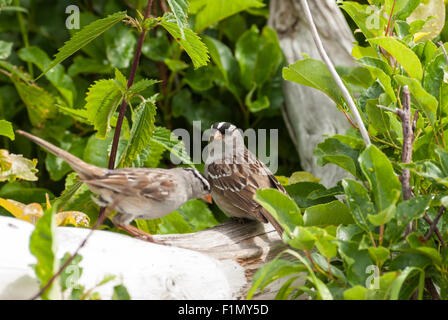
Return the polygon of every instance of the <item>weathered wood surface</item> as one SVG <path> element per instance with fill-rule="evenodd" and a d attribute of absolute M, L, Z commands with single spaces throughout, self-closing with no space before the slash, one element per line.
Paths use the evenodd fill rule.
<path fill-rule="evenodd" d="M 103 299 L 111 299 L 113 286 L 121 282 L 125 285 L 133 299 L 244 299 L 251 285 L 252 277 L 255 271 L 286 248 L 272 226 L 255 222 L 241 224 L 233 221 L 229 221 L 216 227 L 192 234 L 168 235 L 155 235 L 156 240 L 164 240 L 168 245 L 159 245 L 132 238 L 128 236 L 106 231 L 95 231 L 85 247 L 80 252 L 83 258 L 80 264 L 83 271 L 78 283 L 88 288 L 94 287 L 106 274 L 116 275 L 117 279 L 97 290 Z M 29 239 L 34 226 L 26 222 L 14 218 L 0 217 L 0 299 L 28 299 L 38 291 L 38 284 L 31 266 L 36 261 L 29 251 Z M 57 255 L 61 257 L 67 252 L 74 252 L 90 230 L 82 228 L 58 227 L 56 231 Z M 277 281 L 271 285 L 262 293 L 256 294 L 255 299 L 273 299 L 282 282 Z"/>
<path fill-rule="evenodd" d="M 317 145 L 325 139 L 324 135 L 343 134 L 349 128 L 349 124 L 343 113 L 337 109 L 334 103 L 325 95 L 317 90 L 284 80 L 283 87 L 285 98 L 283 110 L 284 118 L 301 160 L 303 169 L 322 179 L 322 183 L 328 187 L 334 186 L 336 182 L 345 176 L 345 171 L 333 165 L 328 165 L 321 167 L 317 165 L 313 152 Z M 271 0 L 269 25 L 277 31 L 281 47 L 286 57 L 287 63 L 290 64 L 304 58 L 302 54 L 306 54 L 312 58 L 321 60 L 315 44 L 299 0 Z M 312 0 L 308 2 L 320 36 L 329 55 L 335 65 L 353 66 L 354 62 L 351 56 L 351 50 L 355 41 L 346 21 L 335 0 Z"/>

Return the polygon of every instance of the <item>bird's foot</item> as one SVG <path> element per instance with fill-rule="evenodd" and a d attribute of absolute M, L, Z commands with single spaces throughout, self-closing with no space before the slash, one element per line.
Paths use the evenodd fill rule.
<path fill-rule="evenodd" d="M 164 242 L 159 240 L 155 240 L 152 235 L 143 231 L 139 229 L 134 226 L 130 225 L 124 226 L 126 225 L 115 225 L 119 228 L 127 232 L 136 238 L 137 238 L 141 240 L 158 244 L 165 244 Z"/>

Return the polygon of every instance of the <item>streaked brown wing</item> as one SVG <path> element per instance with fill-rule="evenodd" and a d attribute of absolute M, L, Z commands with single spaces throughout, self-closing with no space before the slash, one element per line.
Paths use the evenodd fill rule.
<path fill-rule="evenodd" d="M 246 212 L 261 222 L 267 223 L 267 219 L 265 216 L 265 212 L 260 204 L 253 199 L 255 194 L 258 189 L 272 188 L 276 188 L 284 192 L 283 188 L 277 180 L 269 171 L 266 166 L 247 150 L 244 150 L 244 153 L 238 157 L 234 157 L 232 163 L 223 164 L 217 163 L 210 164 L 208 167 L 208 175 L 212 183 L 212 187 L 225 199 L 227 203 L 237 208 Z"/>
<path fill-rule="evenodd" d="M 88 180 L 81 180 L 84 182 L 98 188 L 102 188 L 110 190 L 115 193 L 125 196 L 133 197 L 138 196 L 155 200 L 160 201 L 167 199 L 173 189 L 175 189 L 177 183 L 173 174 L 157 170 L 141 168 L 139 169 L 121 169 L 110 171 L 103 176 Z"/>

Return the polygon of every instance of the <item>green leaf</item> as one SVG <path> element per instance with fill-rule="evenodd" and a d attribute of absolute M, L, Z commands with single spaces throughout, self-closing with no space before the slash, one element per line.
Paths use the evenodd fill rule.
<path fill-rule="evenodd" d="M 14 141 L 15 137 L 12 124 L 11 123 L 11 122 L 4 120 L 0 120 L 0 135 L 5 136 Z"/>
<path fill-rule="evenodd" d="M 37 181 L 38 179 L 35 174 L 39 171 L 35 168 L 38 161 L 36 159 L 30 160 L 25 158 L 21 155 L 11 154 L 6 149 L 0 149 L 0 182 L 9 181 L 14 181 L 17 179 L 21 179 L 31 181 Z"/>
<path fill-rule="evenodd" d="M 242 34 L 235 46 L 235 56 L 239 64 L 241 75 L 241 81 L 247 90 L 251 90 L 255 85 L 260 86 L 270 79 L 275 73 L 283 61 L 283 56 L 279 44 L 276 32 L 272 29 L 268 27 L 264 27 L 261 36 L 256 25 L 253 25 L 251 29 Z"/>
<path fill-rule="evenodd" d="M 417 104 L 418 109 L 422 110 L 434 126 L 437 117 L 437 112 L 438 102 L 436 98 L 435 98 L 424 89 L 420 83 L 420 82 L 414 79 L 399 75 L 393 76 L 397 82 L 402 86 L 408 85 L 411 94 L 413 99 Z"/>
<path fill-rule="evenodd" d="M 130 137 L 127 144 L 126 151 L 122 153 L 122 157 L 120 161 L 119 167 L 125 168 L 127 167 L 131 167 L 132 163 L 139 157 L 143 149 L 147 147 L 150 143 L 150 140 L 154 130 L 154 124 L 156 112 L 156 106 L 152 102 L 148 101 L 146 102 L 142 102 L 134 113 L 133 125 L 130 133 Z"/>
<path fill-rule="evenodd" d="M 411 77 L 421 80 L 423 76 L 423 71 L 422 66 L 419 59 L 415 53 L 410 49 L 406 46 L 397 40 L 393 38 L 389 37 L 379 37 L 372 39 L 368 39 L 369 43 L 375 44 L 381 47 L 389 53 L 395 58 Z"/>
<path fill-rule="evenodd" d="M 183 142 L 178 140 L 178 137 L 169 130 L 163 127 L 156 126 L 153 134 L 151 138 L 151 146 L 155 144 L 159 145 L 170 152 L 172 157 L 173 162 L 177 162 L 179 161 L 192 167 L 195 167 L 191 160 L 186 150 Z"/>
<path fill-rule="evenodd" d="M 182 60 L 170 59 L 165 59 L 164 62 L 171 71 L 175 73 L 179 72 L 187 68 L 188 68 L 189 65 L 183 61 Z"/>
<path fill-rule="evenodd" d="M 203 42 L 207 45 L 211 58 L 216 65 L 220 71 L 224 79 L 225 86 L 231 91 L 234 96 L 239 98 L 241 94 L 241 89 L 239 83 L 239 68 L 238 63 L 232 53 L 232 52 L 228 46 L 214 38 L 206 36 L 203 36 Z"/>
<path fill-rule="evenodd" d="M 119 85 L 114 79 L 104 79 L 95 82 L 89 89 L 87 95 L 85 108 L 87 111 L 88 120 L 92 123 L 97 131 L 97 136 L 102 139 L 105 139 L 110 129 L 110 124 L 111 118 L 117 107 L 122 100 L 123 94 Z"/>
<path fill-rule="evenodd" d="M 0 59 L 7 59 L 11 53 L 12 48 L 13 44 L 12 42 L 8 42 L 1 40 L 0 41 Z"/>
<path fill-rule="evenodd" d="M 185 233 L 189 233 L 193 232 L 193 228 L 183 217 L 178 211 L 175 211 L 163 217 L 161 222 L 158 227 L 160 228 L 159 234 L 168 234 Z"/>
<path fill-rule="evenodd" d="M 189 4 L 189 0 L 167 0 L 168 3 L 176 19 L 177 24 L 180 30 L 182 38 L 184 38 L 185 40 L 184 33 L 184 29 L 188 27 L 188 21 L 187 23 Z"/>
<path fill-rule="evenodd" d="M 78 254 L 67 266 L 62 272 L 60 276 L 61 280 L 61 287 L 62 291 L 79 286 L 78 282 L 82 274 L 83 268 L 80 267 L 79 264 L 82 260 L 82 256 Z M 62 265 L 71 257 L 71 254 L 67 252 L 61 260 L 60 260 L 59 264 Z"/>
<path fill-rule="evenodd" d="M 187 202 L 180 207 L 177 211 L 182 217 L 193 229 L 189 232 L 194 232 L 206 229 L 217 225 L 218 223 L 214 216 L 212 212 L 204 201 L 199 199 L 194 199 Z"/>
<path fill-rule="evenodd" d="M 287 80 L 317 89 L 329 96 L 337 105 L 341 106 L 345 104 L 344 99 L 337 85 L 323 61 L 307 58 L 306 59 L 300 60 L 292 64 L 287 67 L 283 68 L 283 78 Z"/>
<path fill-rule="evenodd" d="M 145 78 L 135 83 L 128 89 L 127 93 L 130 94 L 135 94 L 139 93 L 152 86 L 155 84 L 160 82 L 159 80 L 151 79 L 147 79 Z"/>
<path fill-rule="evenodd" d="M 328 138 L 323 142 L 318 145 L 314 152 L 314 155 L 317 156 L 317 161 L 318 165 L 323 166 L 329 163 L 333 163 L 346 170 L 358 178 L 362 177 L 358 163 L 359 151 L 354 149 L 348 145 L 333 137 L 332 138 Z"/>
<path fill-rule="evenodd" d="M 361 64 L 367 68 L 371 73 L 374 78 L 377 78 L 381 86 L 390 98 L 392 102 L 396 102 L 397 99 L 393 88 L 391 82 L 390 76 L 392 72 L 391 68 L 383 61 L 376 58 L 365 57 L 357 61 Z"/>
<path fill-rule="evenodd" d="M 265 6 L 260 0 L 190 0 L 190 14 L 195 15 L 195 23 L 194 28 L 197 32 L 201 31 L 209 26 L 230 16 L 244 10 L 251 8 L 259 8 Z"/>
<path fill-rule="evenodd" d="M 303 272 L 307 270 L 305 266 L 301 264 L 294 261 L 290 261 L 282 259 L 274 259 L 274 260 L 258 269 L 254 275 L 252 281 L 252 286 L 251 291 L 259 289 L 261 291 L 268 285 L 273 282 L 286 276 Z"/>
<path fill-rule="evenodd" d="M 363 5 L 352 1 L 344 1 L 340 7 L 349 15 L 358 26 L 367 39 L 381 35 L 385 28 L 387 21 L 380 13 L 375 13 L 372 8 L 367 5 Z"/>
<path fill-rule="evenodd" d="M 122 284 L 119 285 L 115 286 L 114 285 L 113 291 L 112 300 L 131 300 L 131 298 L 128 292 L 126 287 Z"/>
<path fill-rule="evenodd" d="M 54 136 L 57 141 L 56 145 L 74 155 L 80 157 L 82 157 L 87 141 L 87 140 L 73 134 L 72 132 L 58 128 L 61 131 L 57 133 Z M 45 161 L 45 165 L 50 175 L 51 179 L 56 181 L 60 180 L 68 173 L 72 171 L 72 168 L 62 159 L 48 152 Z M 47 133 L 51 134 L 50 132 Z"/>
<path fill-rule="evenodd" d="M 59 48 L 58 52 L 55 56 L 54 60 L 50 64 L 37 79 L 48 72 L 48 71 L 79 50 L 110 28 L 122 20 L 126 17 L 126 12 L 125 11 L 112 14 L 105 18 L 97 20 L 91 23 L 78 32 L 74 34 L 72 38 L 66 42 L 63 47 Z"/>
<path fill-rule="evenodd" d="M 360 165 L 363 172 L 369 182 L 372 192 L 377 211 L 381 211 L 387 209 L 397 201 L 397 194 L 401 194 L 401 184 L 393 169 L 392 165 L 387 156 L 383 153 L 375 146 L 371 145 L 362 152 L 359 158 Z"/>
<path fill-rule="evenodd" d="M 389 249 L 382 246 L 377 246 L 379 247 L 370 247 L 369 246 L 368 251 L 371 257 L 376 263 L 381 265 L 388 259 L 390 255 L 390 251 Z"/>
<path fill-rule="evenodd" d="M 344 300 L 365 300 L 366 298 L 366 294 L 368 289 L 360 285 L 357 285 L 353 287 L 344 291 L 343 296 L 344 294 Z"/>
<path fill-rule="evenodd" d="M 108 74 L 112 72 L 112 67 L 106 60 L 102 61 L 98 61 L 94 59 L 88 58 L 79 55 L 74 58 L 73 63 L 69 67 L 67 72 L 70 77 L 74 77 L 79 74 Z"/>
<path fill-rule="evenodd" d="M 304 213 L 303 218 L 305 226 L 323 226 L 330 225 L 349 224 L 354 223 L 354 221 L 347 206 L 340 201 L 336 200 L 331 202 L 317 205 L 307 208 Z"/>
<path fill-rule="evenodd" d="M 347 279 L 350 284 L 354 286 L 360 284 L 365 284 L 367 279 L 369 276 L 368 268 L 374 264 L 369 255 L 367 250 L 359 250 L 359 243 L 352 241 L 343 241 L 339 240 L 339 245 L 338 247 L 339 253 L 343 259 L 346 272 Z"/>
<path fill-rule="evenodd" d="M 352 216 L 358 226 L 368 233 L 374 228 L 368 219 L 368 215 L 374 213 L 375 209 L 374 205 L 371 201 L 368 191 L 363 185 L 356 181 L 349 179 L 344 179 L 342 183 L 345 193 L 348 205 L 351 211 Z"/>
<path fill-rule="evenodd" d="M 30 251 L 37 258 L 37 263 L 34 268 L 37 278 L 39 279 L 41 288 L 48 283 L 51 277 L 55 274 L 58 269 L 58 260 L 56 257 L 56 243 L 54 240 L 56 226 L 55 219 L 55 215 L 58 210 L 58 206 L 55 204 L 51 209 L 47 209 L 42 217 L 37 222 L 30 239 Z M 42 300 L 55 299 L 60 299 L 60 295 L 59 278 L 56 278 L 52 284 L 41 296 Z"/>
<path fill-rule="evenodd" d="M 72 107 L 77 95 L 77 91 L 75 86 L 71 78 L 66 74 L 62 65 L 58 65 L 53 68 L 51 72 L 46 73 L 46 77 L 50 82 L 60 93 L 70 107 Z M 47 69 L 51 62 L 47 55 L 44 51 L 37 47 L 32 46 L 30 47 L 23 48 L 18 51 L 19 57 L 24 61 L 29 62 L 34 64 L 42 71 Z"/>
<path fill-rule="evenodd" d="M 137 41 L 134 34 L 130 28 L 124 25 L 120 25 L 116 27 L 105 33 L 105 40 L 106 46 L 105 50 L 107 59 L 109 60 L 111 65 L 115 68 L 123 69 L 129 67 L 134 56 L 134 53 Z"/>
<path fill-rule="evenodd" d="M 11 79 L 15 86 L 19 95 L 26 106 L 31 124 L 36 127 L 42 127 L 48 118 L 49 119 L 54 118 L 56 114 L 56 106 L 55 108 L 56 101 L 55 97 L 51 94 L 38 86 L 33 84 L 29 84 L 21 80 L 17 77 L 14 74 Z"/>
<path fill-rule="evenodd" d="M 294 201 L 286 195 L 279 191 L 275 189 L 263 189 L 257 191 L 254 197 L 254 199 L 264 207 L 284 228 L 287 233 L 292 233 L 296 226 L 303 226 L 303 219 L 300 210 Z"/>
<path fill-rule="evenodd" d="M 398 300 L 400 297 L 400 292 L 406 279 L 412 274 L 416 272 L 420 272 L 420 273 L 424 274 L 424 272 L 421 268 L 411 267 L 407 266 L 401 273 L 393 282 L 391 288 L 390 296 L 390 300 Z M 418 289 L 423 291 L 423 288 Z"/>
<path fill-rule="evenodd" d="M 165 28 L 171 35 L 183 48 L 189 56 L 193 62 L 194 66 L 196 69 L 201 67 L 207 65 L 209 58 L 207 48 L 201 40 L 199 36 L 189 29 L 185 29 L 184 32 L 185 37 L 183 37 L 179 28 L 177 24 L 163 20 L 160 23 L 163 28 Z"/>

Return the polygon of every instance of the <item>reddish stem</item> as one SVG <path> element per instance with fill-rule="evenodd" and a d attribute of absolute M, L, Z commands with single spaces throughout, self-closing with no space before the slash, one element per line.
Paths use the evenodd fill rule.
<path fill-rule="evenodd" d="M 118 147 L 119 140 L 122 126 L 127 107 L 127 104 L 125 100 L 123 100 L 120 109 L 113 140 L 111 152 L 109 160 L 108 169 L 115 169 L 115 164 Z M 127 88 L 130 88 L 133 84 L 140 58 L 143 44 L 146 33 L 146 30 L 144 30 L 140 33 L 139 37 L 136 50 L 135 52 L 131 70 L 127 84 Z M 148 0 L 144 17 L 146 19 L 150 16 L 150 12 L 153 0 Z"/>

